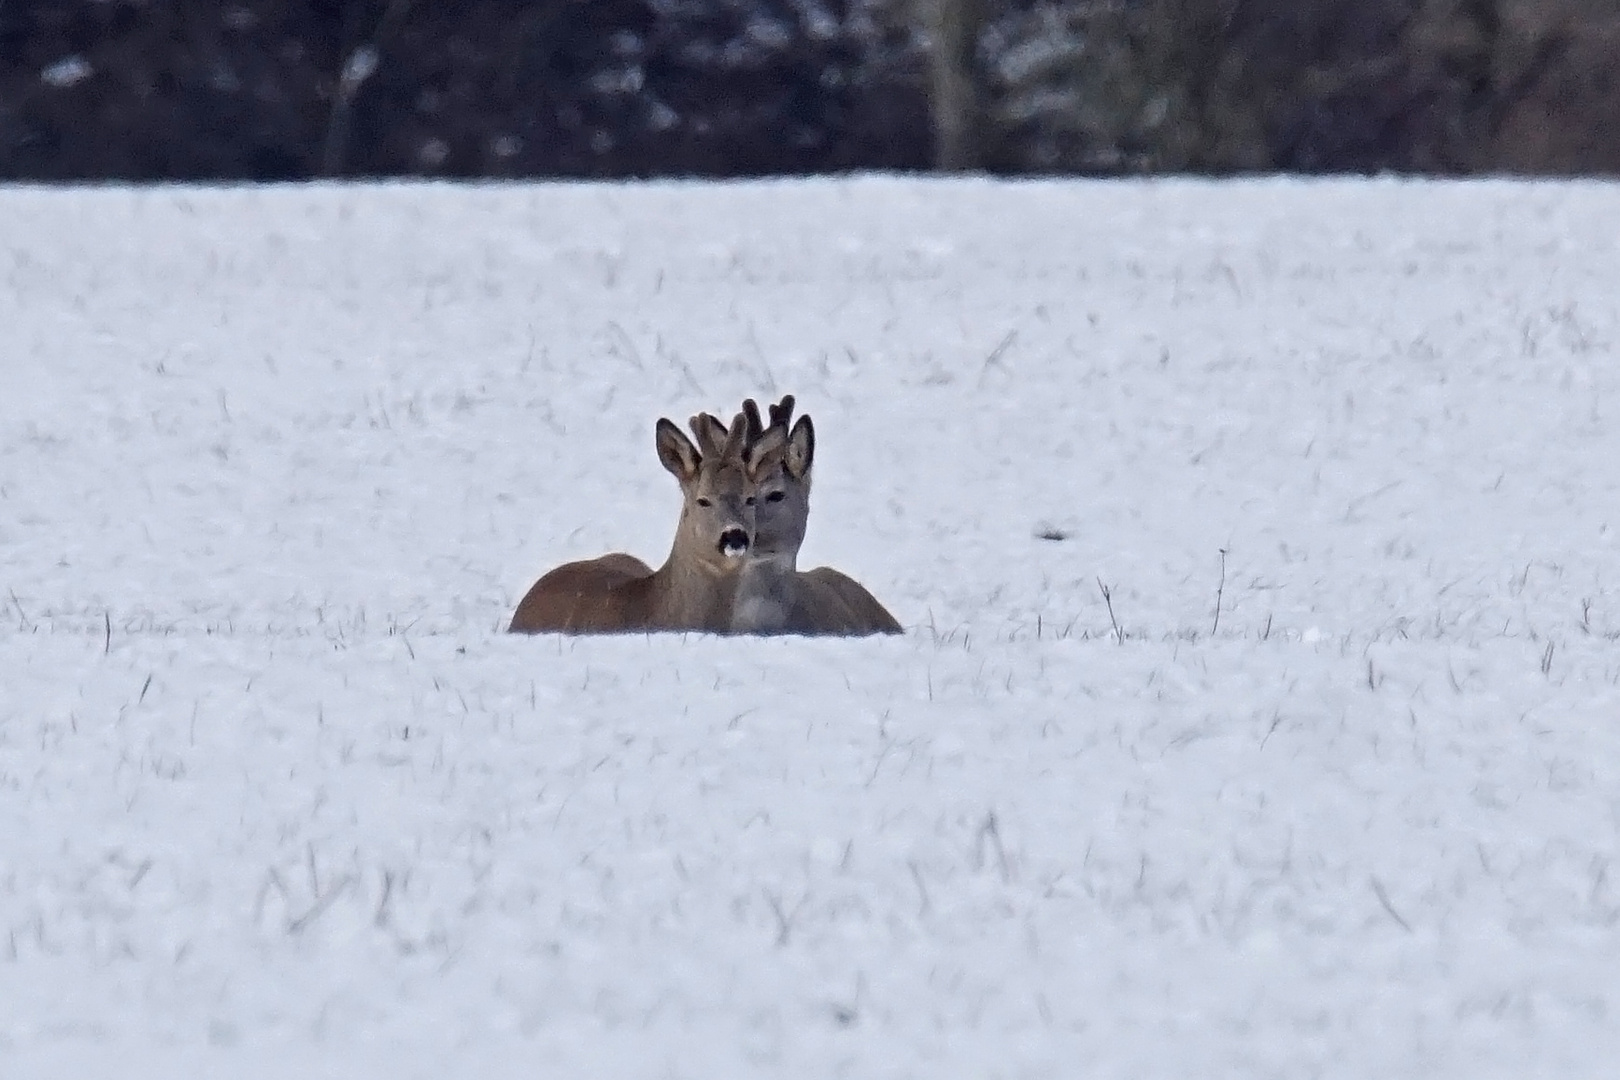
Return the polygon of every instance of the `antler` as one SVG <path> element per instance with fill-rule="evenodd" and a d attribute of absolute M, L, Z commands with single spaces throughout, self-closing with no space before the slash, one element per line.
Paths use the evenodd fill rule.
<path fill-rule="evenodd" d="M 770 407 L 769 412 L 772 426 L 780 426 L 788 428 L 795 405 L 794 395 L 788 394 L 783 396 L 779 404 Z"/>
<path fill-rule="evenodd" d="M 721 453 L 720 460 L 742 461 L 749 446 L 748 431 L 749 426 L 747 418 L 744 413 L 739 413 L 735 417 L 726 437 Z M 718 420 L 714 422 L 718 427 Z"/>
<path fill-rule="evenodd" d="M 689 426 L 696 438 L 700 451 L 704 458 L 718 461 L 724 456 L 729 433 L 726 427 L 718 418 L 706 412 L 694 415 L 689 421 Z"/>
<path fill-rule="evenodd" d="M 750 443 L 758 440 L 768 427 L 762 422 L 758 406 L 751 397 L 743 402 L 743 411 L 747 424 L 747 436 Z M 784 395 L 778 404 L 769 406 L 770 427 L 779 426 L 787 430 L 795 404 L 795 399 L 792 394 Z"/>
<path fill-rule="evenodd" d="M 764 436 L 776 427 L 777 406 L 772 406 L 773 424 L 768 428 L 760 424 L 757 406 L 750 400 L 735 417 L 729 429 L 714 415 L 705 412 L 691 416 L 689 426 L 696 438 L 702 457 L 707 461 L 754 462 L 756 449 Z M 781 439 L 768 440 L 773 443 L 785 441 L 786 431 L 784 426 Z"/>

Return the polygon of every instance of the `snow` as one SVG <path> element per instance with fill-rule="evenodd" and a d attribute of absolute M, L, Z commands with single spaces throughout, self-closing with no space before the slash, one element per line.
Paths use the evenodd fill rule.
<path fill-rule="evenodd" d="M 1257 181 L 1088 183 L 857 178 L 734 185 L 422 186 L 0 190 L 0 606 L 0 1072 L 9 1077 L 330 1076 L 1598 1077 L 1620 1058 L 1620 594 L 1617 579 L 1620 188 L 1602 184 Z M 817 493 L 803 566 L 834 565 L 865 583 L 909 628 L 900 639 L 513 638 L 499 631 L 533 578 L 557 562 L 619 550 L 660 561 L 679 498 L 653 455 L 652 422 L 791 391 L 818 423 Z"/>

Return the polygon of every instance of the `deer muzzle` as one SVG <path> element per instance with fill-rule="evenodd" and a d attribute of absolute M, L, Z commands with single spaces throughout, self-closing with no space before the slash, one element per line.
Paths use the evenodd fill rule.
<path fill-rule="evenodd" d="M 723 531 L 718 542 L 718 549 L 721 555 L 728 559 L 740 559 L 748 553 L 750 542 L 747 532 L 739 527 L 731 527 Z"/>

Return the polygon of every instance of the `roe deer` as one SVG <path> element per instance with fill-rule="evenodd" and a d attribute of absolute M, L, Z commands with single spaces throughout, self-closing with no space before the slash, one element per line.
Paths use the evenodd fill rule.
<path fill-rule="evenodd" d="M 756 507 L 755 537 L 736 597 L 732 625 L 733 632 L 763 634 L 779 633 L 856 636 L 901 633 L 902 627 L 871 593 L 849 576 L 827 566 L 800 573 L 795 564 L 806 533 L 815 442 L 814 425 L 807 414 L 789 429 L 795 399 L 789 394 L 770 409 L 770 425 L 763 424 L 756 403 L 750 399 L 743 406 L 749 442 L 782 449 L 761 479 Z M 700 417 L 713 430 L 722 427 L 717 419 Z"/>
<path fill-rule="evenodd" d="M 748 439 L 746 418 L 739 414 L 731 427 L 693 423 L 702 450 L 692 444 L 667 418 L 657 421 L 655 442 L 660 462 L 680 483 L 684 503 L 670 554 L 657 572 L 622 552 L 558 567 L 540 578 L 519 603 L 508 630 L 520 633 L 559 632 L 577 634 L 671 631 L 730 632 L 733 601 L 755 533 L 755 490 L 760 479 L 778 468 L 785 437 Z"/>

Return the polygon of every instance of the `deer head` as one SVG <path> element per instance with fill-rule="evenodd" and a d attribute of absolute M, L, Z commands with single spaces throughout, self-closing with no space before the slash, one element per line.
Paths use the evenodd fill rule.
<path fill-rule="evenodd" d="M 673 552 L 714 573 L 730 573 L 741 569 L 756 543 L 756 492 L 760 479 L 779 468 L 785 445 L 783 438 L 748 440 L 746 418 L 739 413 L 728 430 L 709 414 L 701 414 L 690 421 L 699 442 L 695 446 L 669 419 L 658 420 L 655 442 L 660 462 L 679 482 L 684 499 Z"/>
<path fill-rule="evenodd" d="M 743 406 L 747 442 L 775 454 L 777 465 L 766 472 L 759 484 L 754 545 L 752 559 L 776 562 L 786 569 L 793 570 L 807 530 L 815 436 L 813 424 L 808 414 L 789 427 L 796 399 L 786 394 L 778 404 L 769 406 L 769 424 L 763 423 L 758 407 L 751 398 Z"/>

